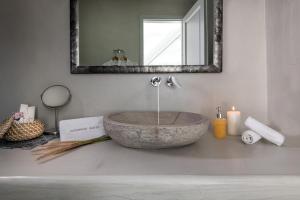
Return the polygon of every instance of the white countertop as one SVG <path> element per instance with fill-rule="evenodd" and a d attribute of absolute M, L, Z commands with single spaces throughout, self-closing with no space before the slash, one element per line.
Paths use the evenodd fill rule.
<path fill-rule="evenodd" d="M 224 140 L 215 140 L 211 133 L 207 133 L 199 142 L 182 148 L 159 150 L 142 150 L 125 148 L 118 145 L 111 141 L 89 145 L 81 148 L 49 162 L 42 164 L 36 162 L 30 151 L 15 149 L 11 150 L 5 149 L 0 149 L 0 177 L 15 176 L 34 176 L 38 177 L 45 176 L 101 176 L 106 175 L 110 176 L 151 175 L 171 175 L 226 176 L 237 175 L 241 176 L 254 175 L 272 175 L 276 176 L 285 175 L 300 175 L 300 137 L 292 137 L 288 138 L 284 146 L 279 147 L 263 141 L 253 145 L 246 145 L 241 142 L 239 137 L 229 137 Z"/>

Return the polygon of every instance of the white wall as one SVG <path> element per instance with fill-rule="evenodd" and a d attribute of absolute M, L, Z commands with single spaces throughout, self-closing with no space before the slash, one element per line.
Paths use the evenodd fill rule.
<path fill-rule="evenodd" d="M 38 106 L 39 117 L 53 126 L 53 113 L 42 106 L 39 96 L 43 89 L 52 84 L 61 83 L 70 87 L 73 95 L 72 101 L 61 113 L 61 118 L 72 118 L 97 115 L 126 110 L 155 110 L 156 91 L 148 84 L 152 74 L 113 75 L 71 75 L 69 68 L 69 7 L 68 0 L 0 0 L 0 95 L 0 115 L 2 119 L 12 112 L 17 110 L 20 103 L 28 103 Z M 265 21 L 265 2 L 261 0 L 224 0 L 224 71 L 219 74 L 174 74 L 183 85 L 183 89 L 171 90 L 164 85 L 161 90 L 161 105 L 164 110 L 170 110 L 189 111 L 201 113 L 210 117 L 215 117 L 215 107 L 220 104 L 227 108 L 235 104 L 242 112 L 244 117 L 251 115 L 263 121 L 267 121 L 267 99 Z M 165 78 L 167 75 L 160 75 Z"/>
<path fill-rule="evenodd" d="M 299 24 L 300 14 L 299 12 L 300 8 L 300 0 L 266 0 L 267 43 L 268 77 L 268 94 L 269 120 L 274 127 L 286 134 L 293 135 L 300 135 L 300 68 L 300 28 Z"/>

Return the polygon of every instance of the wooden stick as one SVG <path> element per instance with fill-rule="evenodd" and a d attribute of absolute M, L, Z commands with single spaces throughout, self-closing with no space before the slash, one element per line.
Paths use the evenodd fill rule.
<path fill-rule="evenodd" d="M 46 162 L 62 155 L 71 150 L 73 150 L 79 147 L 97 142 L 100 142 L 112 139 L 108 136 L 103 136 L 101 137 L 89 140 L 84 141 L 64 142 L 55 141 L 41 146 L 34 149 L 32 152 L 33 155 L 38 156 L 36 159 L 39 161 L 42 160 L 46 160 Z"/>

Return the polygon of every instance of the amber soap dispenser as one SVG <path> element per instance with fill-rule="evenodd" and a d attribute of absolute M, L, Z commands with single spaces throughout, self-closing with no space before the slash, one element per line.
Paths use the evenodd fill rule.
<path fill-rule="evenodd" d="M 222 115 L 221 106 L 218 106 L 217 109 L 217 118 L 212 121 L 212 123 L 214 135 L 217 139 L 222 139 L 226 137 L 227 135 L 227 119 L 223 118 Z"/>

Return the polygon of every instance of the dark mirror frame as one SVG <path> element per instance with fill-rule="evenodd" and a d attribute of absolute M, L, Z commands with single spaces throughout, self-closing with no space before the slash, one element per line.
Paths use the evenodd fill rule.
<path fill-rule="evenodd" d="M 71 74 L 92 74 L 115 73 L 218 73 L 222 72 L 222 57 L 223 35 L 222 37 L 223 29 L 223 0 L 215 0 L 214 17 L 214 30 L 213 45 L 214 43 L 213 52 L 213 65 L 184 65 L 176 66 L 172 65 L 154 66 L 80 66 L 79 63 L 79 5 L 78 0 L 70 0 L 70 50 L 71 70 Z"/>

